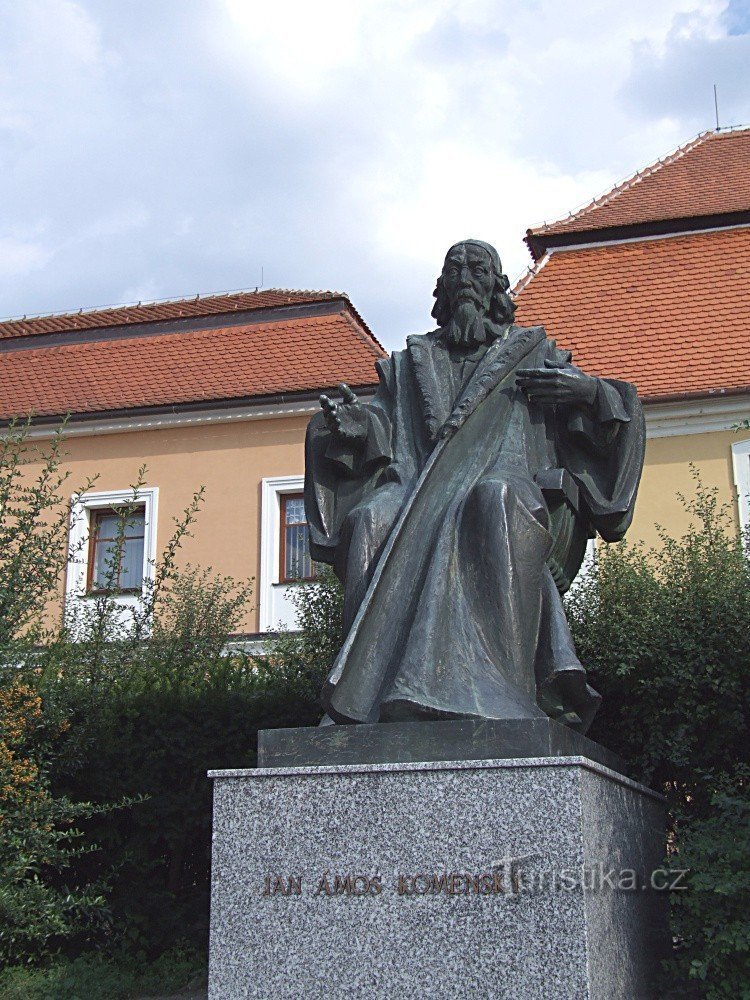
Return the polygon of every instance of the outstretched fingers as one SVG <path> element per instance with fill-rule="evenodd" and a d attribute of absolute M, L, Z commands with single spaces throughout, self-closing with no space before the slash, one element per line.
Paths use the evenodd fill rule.
<path fill-rule="evenodd" d="M 343 399 L 346 404 L 357 403 L 357 398 L 355 394 L 347 384 L 342 382 L 337 386 L 342 395 Z"/>

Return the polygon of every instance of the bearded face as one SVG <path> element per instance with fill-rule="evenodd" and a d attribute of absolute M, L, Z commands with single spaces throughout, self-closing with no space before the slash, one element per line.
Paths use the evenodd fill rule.
<path fill-rule="evenodd" d="M 487 252 L 477 245 L 461 244 L 451 249 L 446 259 L 442 274 L 443 285 L 451 308 L 451 339 L 457 344 L 470 345 L 485 340 L 483 320 L 488 313 L 495 283 L 492 262 Z"/>

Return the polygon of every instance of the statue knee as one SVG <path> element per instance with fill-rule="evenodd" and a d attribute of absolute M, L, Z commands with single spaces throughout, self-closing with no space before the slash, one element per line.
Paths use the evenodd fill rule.
<path fill-rule="evenodd" d="M 506 504 L 515 497 L 516 492 L 512 483 L 504 478 L 496 477 L 486 477 L 479 480 L 471 492 L 469 500 L 470 505 L 479 510 L 495 507 L 498 503 Z"/>
<path fill-rule="evenodd" d="M 351 533 L 351 537 L 357 540 L 358 547 L 364 547 L 371 552 L 378 549 L 389 533 L 391 523 L 383 511 L 376 505 L 367 504 L 354 510 L 348 515 L 347 520 Z"/>
<path fill-rule="evenodd" d="M 493 475 L 481 478 L 470 494 L 469 507 L 471 514 L 482 516 L 488 515 L 492 520 L 498 509 L 507 510 L 516 505 L 521 506 L 544 527 L 548 527 L 549 517 L 541 492 L 533 481 L 517 476 L 510 475 L 506 476 Z"/>

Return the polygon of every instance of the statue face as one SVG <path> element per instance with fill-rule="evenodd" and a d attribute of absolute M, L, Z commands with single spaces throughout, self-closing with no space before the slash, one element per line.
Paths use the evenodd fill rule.
<path fill-rule="evenodd" d="M 451 250 L 446 258 L 442 273 L 443 285 L 448 297 L 452 313 L 455 314 L 458 308 L 465 303 L 473 304 L 478 311 L 485 313 L 489 310 L 490 302 L 495 283 L 491 258 L 482 248 L 471 244 L 460 244 Z"/>

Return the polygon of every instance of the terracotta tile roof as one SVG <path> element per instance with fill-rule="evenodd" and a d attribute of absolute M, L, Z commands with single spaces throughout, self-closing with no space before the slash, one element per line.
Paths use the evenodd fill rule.
<path fill-rule="evenodd" d="M 370 385 L 377 381 L 373 363 L 384 352 L 346 301 L 340 308 L 321 315 L 302 310 L 298 316 L 285 312 L 279 319 L 207 329 L 191 325 L 183 330 L 156 335 L 91 340 L 50 346 L 20 348 L 0 353 L 0 418 L 24 415 L 92 414 L 106 411 L 233 399 L 317 390 L 345 381 L 354 386 Z"/>
<path fill-rule="evenodd" d="M 257 290 L 153 302 L 133 305 L 108 307 L 70 313 L 8 319 L 0 322 L 0 339 L 79 330 L 105 328 L 193 317 L 203 317 L 226 313 L 336 300 L 347 297 L 343 293 L 328 291 L 302 291 L 279 289 Z"/>
<path fill-rule="evenodd" d="M 703 133 L 665 158 L 637 173 L 568 217 L 528 230 L 530 236 L 546 236 L 573 233 L 659 221 L 749 211 L 750 207 L 750 127 L 732 131 Z"/>
<path fill-rule="evenodd" d="M 517 286 L 517 322 L 526 325 L 541 323 L 560 345 L 573 351 L 574 362 L 590 373 L 633 381 L 643 397 L 750 390 L 750 227 L 687 235 L 608 244 L 594 248 L 553 252 L 531 277 Z"/>

